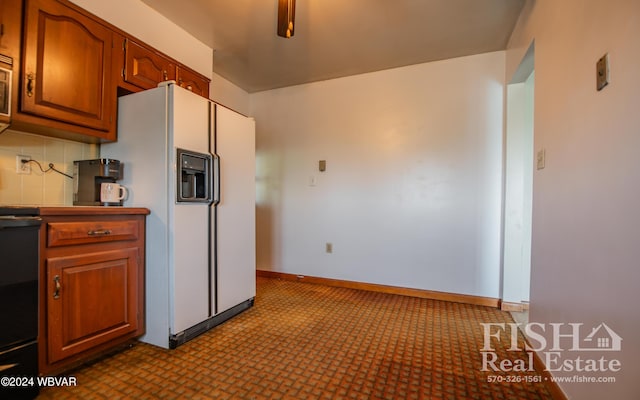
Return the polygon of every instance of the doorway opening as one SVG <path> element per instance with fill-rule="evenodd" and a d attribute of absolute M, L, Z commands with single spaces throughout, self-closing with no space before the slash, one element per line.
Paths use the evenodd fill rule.
<path fill-rule="evenodd" d="M 507 108 L 505 150 L 504 228 L 502 292 L 502 310 L 511 311 L 516 322 L 527 323 L 529 306 L 531 267 L 531 246 L 534 150 L 534 84 L 535 80 L 534 63 L 534 43 L 532 43 L 525 55 L 511 81 L 507 86 Z"/>

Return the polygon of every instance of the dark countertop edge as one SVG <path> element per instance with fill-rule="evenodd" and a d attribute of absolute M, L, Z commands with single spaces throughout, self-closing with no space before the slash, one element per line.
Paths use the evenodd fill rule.
<path fill-rule="evenodd" d="M 69 215 L 147 215 L 150 214 L 150 210 L 146 208 L 136 207 L 119 207 L 115 206 L 111 207 L 97 206 L 54 206 L 50 207 L 38 207 L 40 216 L 49 216 L 58 215 L 62 216 Z"/>

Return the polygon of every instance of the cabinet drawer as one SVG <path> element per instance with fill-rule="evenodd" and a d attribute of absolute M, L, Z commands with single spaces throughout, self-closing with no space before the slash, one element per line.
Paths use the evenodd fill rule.
<path fill-rule="evenodd" d="M 47 224 L 47 247 L 53 247 L 64 246 L 81 244 L 119 241 L 138 240 L 139 226 L 137 221 L 91 221 L 87 222 L 52 222 Z"/>

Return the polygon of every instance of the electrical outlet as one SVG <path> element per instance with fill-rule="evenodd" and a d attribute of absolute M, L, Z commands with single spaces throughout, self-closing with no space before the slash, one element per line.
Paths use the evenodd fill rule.
<path fill-rule="evenodd" d="M 333 248 L 332 243 L 326 243 L 325 248 L 326 253 L 332 253 Z"/>
<path fill-rule="evenodd" d="M 31 161 L 31 156 L 25 155 L 17 155 L 16 158 L 16 173 L 19 174 L 31 174 L 31 164 L 27 161 Z"/>

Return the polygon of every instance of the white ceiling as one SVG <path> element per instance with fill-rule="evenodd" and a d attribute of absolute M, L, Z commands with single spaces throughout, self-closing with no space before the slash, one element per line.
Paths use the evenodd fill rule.
<path fill-rule="evenodd" d="M 252 92 L 432 61 L 504 49 L 525 1 L 522 0 L 296 0 L 295 36 L 287 40 L 276 35 L 277 0 L 142 0 L 147 4 L 171 20 L 214 50 L 214 72 L 247 91 Z"/>

